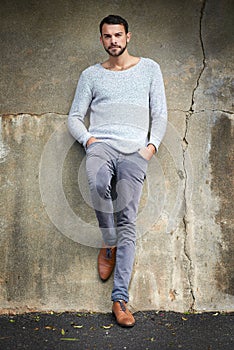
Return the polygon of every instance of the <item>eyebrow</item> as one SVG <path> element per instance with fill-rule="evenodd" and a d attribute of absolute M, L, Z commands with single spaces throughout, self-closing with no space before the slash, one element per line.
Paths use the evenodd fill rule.
<path fill-rule="evenodd" d="M 114 35 L 119 34 L 123 34 L 123 32 L 122 31 L 114 33 Z M 112 34 L 107 33 L 103 33 L 103 36 L 107 36 Z"/>

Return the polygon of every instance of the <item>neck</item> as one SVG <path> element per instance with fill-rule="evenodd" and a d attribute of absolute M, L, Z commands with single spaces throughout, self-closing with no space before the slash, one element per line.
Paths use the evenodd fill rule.
<path fill-rule="evenodd" d="M 122 55 L 117 57 L 109 56 L 108 62 L 111 67 L 122 68 L 128 66 L 131 60 L 132 56 L 130 55 L 129 54 L 127 50 L 125 50 L 125 51 Z"/>
<path fill-rule="evenodd" d="M 109 56 L 109 59 L 103 63 L 102 64 L 103 67 L 107 69 L 116 71 L 121 70 L 125 70 L 130 68 L 138 63 L 140 59 L 139 57 L 135 57 L 130 55 L 129 54 L 127 51 L 122 54 L 122 55 L 117 57 Z"/>

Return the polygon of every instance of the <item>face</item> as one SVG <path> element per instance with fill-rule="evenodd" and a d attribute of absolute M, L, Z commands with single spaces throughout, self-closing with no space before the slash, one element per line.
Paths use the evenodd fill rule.
<path fill-rule="evenodd" d="M 123 25 L 120 24 L 116 25 L 108 24 L 104 24 L 102 28 L 102 35 L 100 39 L 106 52 L 111 56 L 116 57 L 120 56 L 126 49 L 127 45 L 130 40 L 131 33 L 125 33 L 125 29 Z"/>

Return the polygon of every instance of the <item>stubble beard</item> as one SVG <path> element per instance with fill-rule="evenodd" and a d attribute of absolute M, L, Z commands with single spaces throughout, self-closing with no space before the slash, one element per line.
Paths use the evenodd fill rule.
<path fill-rule="evenodd" d="M 110 48 L 108 48 L 104 47 L 105 51 L 111 56 L 114 57 L 118 57 L 123 54 L 127 47 L 127 41 L 125 47 L 121 48 L 122 49 L 118 52 L 114 52 L 114 53 L 110 51 Z"/>

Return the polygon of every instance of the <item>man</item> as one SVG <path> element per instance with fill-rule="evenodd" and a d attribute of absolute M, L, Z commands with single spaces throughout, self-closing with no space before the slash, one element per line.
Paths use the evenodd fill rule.
<path fill-rule="evenodd" d="M 110 15 L 102 20 L 100 24 L 101 42 L 109 57 L 105 62 L 96 64 L 84 70 L 80 77 L 68 119 L 68 126 L 71 133 L 84 147 L 86 151 L 86 170 L 92 201 L 104 242 L 98 257 L 98 271 L 102 281 L 106 281 L 114 270 L 114 280 L 112 294 L 113 307 L 112 311 L 116 318 L 118 324 L 124 327 L 132 327 L 135 323 L 134 317 L 128 309 L 127 304 L 129 300 L 128 289 L 134 261 L 136 234 L 135 226 L 139 202 L 149 160 L 157 151 L 166 129 L 167 118 L 166 103 L 163 80 L 159 65 L 151 59 L 131 56 L 128 52 L 127 45 L 131 38 L 131 34 L 128 30 L 128 22 L 120 16 Z M 84 121 L 89 106 L 91 111 L 89 129 L 85 128 Z"/>

